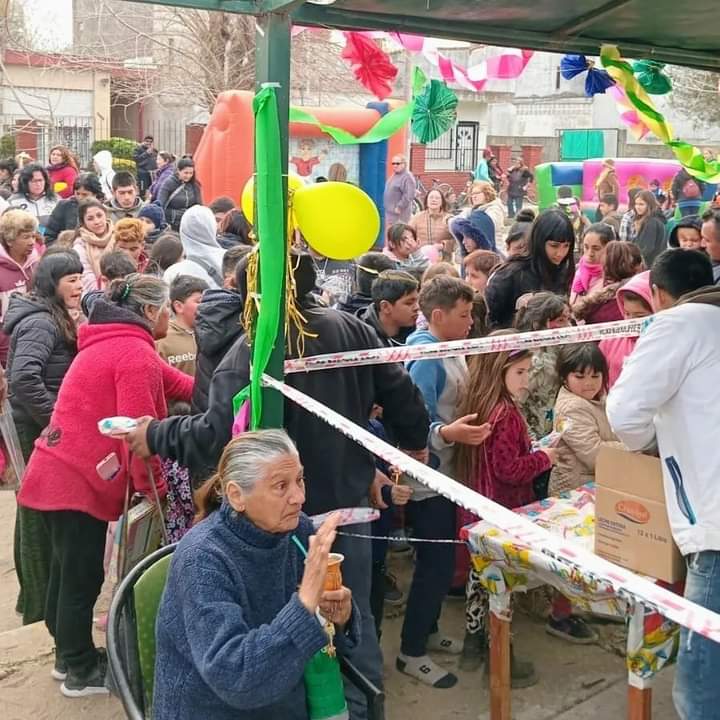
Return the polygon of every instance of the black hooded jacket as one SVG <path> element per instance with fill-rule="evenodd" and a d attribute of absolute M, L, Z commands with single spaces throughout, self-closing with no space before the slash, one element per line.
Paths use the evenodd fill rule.
<path fill-rule="evenodd" d="M 49 422 L 62 381 L 76 353 L 76 348 L 68 344 L 44 301 L 31 296 L 16 294 L 11 297 L 2 328 L 10 337 L 10 347 L 7 369 L 9 388 L 9 397 L 16 423 L 24 425 L 30 432 L 39 433 Z"/>
<path fill-rule="evenodd" d="M 244 303 L 242 295 L 234 291 L 223 289 L 210 289 L 205 292 L 201 302 L 198 306 L 195 322 L 195 336 L 198 350 L 197 354 L 195 380 L 191 405 L 193 413 L 204 413 L 208 408 L 208 401 L 210 386 L 214 371 L 233 344 L 243 332 L 242 315 Z"/>
<path fill-rule="evenodd" d="M 392 363 L 292 374 L 286 377 L 287 383 L 333 409 L 360 426 L 366 427 L 374 402 L 384 408 L 384 418 L 393 428 L 398 445 L 409 450 L 426 448 L 429 420 L 423 399 L 402 365 Z M 305 471 L 307 493 L 304 511 L 310 514 L 361 504 L 366 498 L 375 473 L 374 455 L 291 401 L 285 404 L 285 426 L 298 448 Z M 215 467 L 224 447 L 230 439 L 233 420 L 232 397 L 249 382 L 250 350 L 243 335 L 235 343 L 215 370 L 210 387 L 208 411 L 203 415 L 173 417 L 150 423 L 147 438 L 151 451 L 165 458 L 173 458 L 189 468 L 195 478 L 207 477 Z M 381 343 L 372 328 L 355 317 L 320 305 L 309 296 L 305 296 L 301 305 L 311 337 L 305 339 L 305 356 L 378 347 Z"/>

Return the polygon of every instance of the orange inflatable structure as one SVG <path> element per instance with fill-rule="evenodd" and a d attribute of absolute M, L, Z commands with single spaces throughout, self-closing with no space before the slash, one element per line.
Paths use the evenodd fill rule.
<path fill-rule="evenodd" d="M 203 187 L 203 196 L 207 202 L 224 195 L 239 202 L 242 189 L 254 170 L 254 119 L 252 109 L 253 94 L 245 91 L 226 91 L 219 96 L 194 158 L 199 179 Z M 303 123 L 290 123 L 290 170 L 308 182 L 314 181 L 321 175 L 331 180 L 346 180 L 357 184 L 370 195 L 382 212 L 382 193 L 386 179 L 392 171 L 390 161 L 392 155 L 406 152 L 407 130 L 403 129 L 387 140 L 376 143 L 357 145 L 338 145 L 317 127 Z M 302 108 L 314 115 L 325 124 L 339 127 L 357 136 L 366 133 L 392 105 L 388 103 L 372 103 L 368 108 Z"/>

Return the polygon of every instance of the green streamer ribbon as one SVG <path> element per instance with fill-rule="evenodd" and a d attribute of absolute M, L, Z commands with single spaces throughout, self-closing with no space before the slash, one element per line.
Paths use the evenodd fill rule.
<path fill-rule="evenodd" d="M 411 99 L 408 103 L 385 114 L 366 132 L 362 136 L 357 136 L 343 129 L 323 123 L 313 114 L 297 107 L 290 107 L 290 122 L 295 122 L 313 125 L 332 137 L 335 142 L 341 145 L 374 143 L 388 139 L 410 121 L 415 107 L 416 98 L 428 80 L 420 68 L 415 67 L 413 74 L 413 94 Z"/>
<path fill-rule="evenodd" d="M 285 213 L 282 182 L 281 145 L 277 99 L 274 87 L 265 87 L 257 94 L 252 104 L 255 117 L 255 158 L 256 228 L 259 252 L 259 288 L 261 296 L 255 331 L 253 335 L 250 383 L 233 398 L 233 408 L 236 415 L 244 402 L 250 399 L 251 409 L 250 427 L 255 430 L 260 426 L 262 411 L 262 395 L 261 378 L 267 367 L 277 336 L 282 313 L 283 299 L 283 284 L 286 267 L 286 237 L 282 227 Z"/>
<path fill-rule="evenodd" d="M 623 88 L 628 99 L 637 112 L 640 119 L 664 144 L 670 148 L 683 167 L 693 176 L 705 182 L 716 183 L 720 182 L 720 162 L 706 159 L 700 149 L 686 142 L 673 139 L 674 134 L 671 127 L 664 117 L 655 107 L 651 99 L 634 74 L 632 66 L 622 58 L 617 47 L 610 45 L 602 45 L 600 57 L 603 65 L 619 86 Z"/>

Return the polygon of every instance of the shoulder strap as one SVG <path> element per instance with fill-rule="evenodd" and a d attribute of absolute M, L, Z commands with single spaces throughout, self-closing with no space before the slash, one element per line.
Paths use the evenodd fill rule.
<path fill-rule="evenodd" d="M 193 257 L 191 260 L 201 266 L 216 283 L 222 288 L 223 283 L 223 279 L 217 269 L 203 258 L 197 257 Z"/>
<path fill-rule="evenodd" d="M 166 210 L 170 203 L 174 198 L 183 188 L 183 184 L 181 183 L 171 194 L 166 201 L 163 206 L 163 210 Z"/>

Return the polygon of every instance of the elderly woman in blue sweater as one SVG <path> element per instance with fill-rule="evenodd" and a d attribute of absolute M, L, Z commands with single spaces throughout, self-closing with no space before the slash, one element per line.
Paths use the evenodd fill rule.
<path fill-rule="evenodd" d="M 324 587 L 328 558 L 338 520 L 332 515 L 313 536 L 313 525 L 300 510 L 305 498 L 303 471 L 295 446 L 283 430 L 265 430 L 242 435 L 229 443 L 220 461 L 217 474 L 202 486 L 195 497 L 202 520 L 181 540 L 173 557 L 157 620 L 157 648 L 153 711 L 154 720 L 200 720 L 308 720 L 302 670 L 310 659 L 328 643 L 328 637 L 317 616 L 317 611 L 336 626 L 335 643 L 340 652 L 350 651 L 359 639 L 358 613 L 354 612 L 349 588 L 325 592 Z M 292 539 L 293 534 L 310 551 L 306 560 Z"/>

